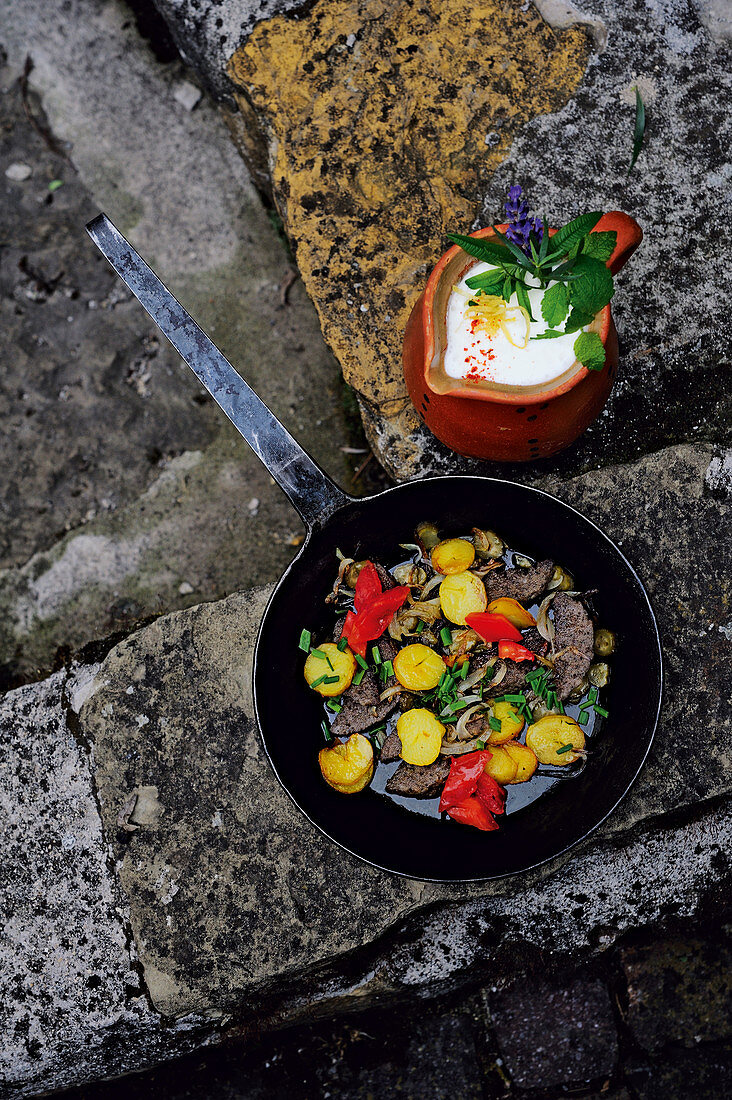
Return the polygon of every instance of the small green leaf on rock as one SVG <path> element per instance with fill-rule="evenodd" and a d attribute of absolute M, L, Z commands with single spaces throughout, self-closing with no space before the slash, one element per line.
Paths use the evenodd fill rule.
<path fill-rule="evenodd" d="M 543 295 L 541 303 L 541 312 L 544 319 L 551 328 L 558 326 L 565 319 L 569 306 L 569 298 L 567 287 L 561 283 L 554 283 Z"/>
<path fill-rule="evenodd" d="M 617 241 L 617 231 L 602 231 L 589 233 L 582 244 L 582 254 L 592 257 L 604 263 L 609 259 L 615 248 Z"/>
<path fill-rule="evenodd" d="M 49 192 L 53 193 L 61 187 L 63 186 L 63 181 L 59 179 L 54 179 L 48 184 L 48 188 Z"/>
<path fill-rule="evenodd" d="M 642 147 L 644 138 L 646 118 L 645 113 L 645 106 L 639 90 L 635 85 L 636 103 L 636 109 L 633 148 L 632 157 L 628 171 L 628 175 L 632 171 Z"/>
<path fill-rule="evenodd" d="M 605 363 L 605 349 L 598 334 L 591 332 L 581 332 L 574 343 L 574 351 L 577 358 L 588 370 L 601 370 Z"/>

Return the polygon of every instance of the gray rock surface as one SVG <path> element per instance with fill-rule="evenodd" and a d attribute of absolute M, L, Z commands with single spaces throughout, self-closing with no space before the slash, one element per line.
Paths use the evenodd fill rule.
<path fill-rule="evenodd" d="M 180 63 L 158 64 L 123 3 L 98 0 L 25 0 L 0 10 L 0 40 L 8 59 L 0 74 L 0 167 L 27 161 L 34 174 L 17 183 L 0 174 L 0 223 L 5 244 L 0 261 L 0 349 L 2 353 L 0 477 L 0 686 L 37 677 L 70 651 L 165 611 L 219 597 L 244 585 L 273 580 L 290 558 L 302 527 L 282 494 L 98 254 L 82 225 L 102 207 L 142 251 L 233 361 L 330 473 L 348 488 L 363 491 L 350 477 L 365 455 L 343 453 L 341 446 L 365 447 L 357 415 L 299 280 L 292 282 L 283 305 L 284 286 L 294 275 L 286 248 L 257 197 L 223 123 L 207 99 L 190 112 L 174 98 L 182 77 Z M 53 149 L 26 118 L 18 81 L 27 54 L 31 57 L 29 108 Z"/>
<path fill-rule="evenodd" d="M 37 866 L 50 841 L 67 862 L 62 837 L 74 835 L 97 867 L 91 936 L 79 963 L 59 978 L 80 1019 L 89 1007 L 77 968 L 102 975 L 112 1034 L 132 1035 L 127 1019 L 112 1010 L 124 993 L 125 972 L 105 945 L 116 937 L 138 967 L 134 983 L 144 1039 L 134 1056 L 124 1042 L 116 1064 L 121 1072 L 180 1049 L 174 1033 L 167 1048 L 154 1021 L 178 1019 L 193 1042 L 218 1036 L 231 1013 L 246 1033 L 379 1004 L 422 998 L 504 970 L 520 948 L 577 959 L 607 948 L 629 931 L 654 927 L 718 907 L 729 881 L 729 774 L 716 765 L 728 749 L 726 715 L 712 709 L 726 635 L 711 619 L 710 596 L 696 590 L 689 573 L 719 528 L 719 499 L 703 486 L 712 451 L 706 448 L 679 448 L 625 467 L 585 475 L 562 487 L 565 495 L 586 507 L 617 489 L 617 511 L 605 515 L 609 530 L 639 554 L 657 601 L 678 582 L 692 597 L 669 623 L 665 642 L 675 684 L 649 762 L 621 811 L 569 856 L 517 879 L 453 889 L 391 877 L 359 863 L 328 842 L 300 817 L 267 768 L 253 723 L 249 676 L 253 639 L 269 590 L 260 588 L 164 617 L 118 644 L 101 663 L 8 694 L 2 708 L 6 737 L 36 763 L 23 771 L 20 789 L 13 768 L 3 773 L 5 807 L 43 799 L 49 774 L 38 764 L 64 749 L 51 776 L 66 776 L 68 754 L 82 772 L 82 802 L 73 785 L 52 795 L 53 821 L 28 834 L 21 810 L 14 817 L 17 838 L 5 873 L 23 889 L 23 865 Z M 33 1081 L 56 1087 L 100 1072 L 91 1055 L 73 1075 L 64 1061 L 50 1056 Z M 52 862 L 47 871 L 63 882 L 62 896 L 52 914 L 37 914 L 37 930 L 62 922 L 62 899 L 76 886 L 77 868 L 63 876 Z M 694 696 L 696 667 L 683 658 L 694 638 L 710 698 L 703 708 L 680 703 Z M 660 509 L 686 531 L 685 542 L 649 536 Z M 21 952 L 16 962 L 20 983 L 30 986 L 34 958 Z M 35 1027 L 44 1009 L 31 990 L 25 1009 Z M 600 1054 L 591 1046 L 587 1064 L 606 1066 L 611 1039 Z M 76 913 L 88 911 L 89 887 L 81 886 Z M 93 968 L 107 951 L 113 975 Z M 685 746 L 704 742 L 706 753 L 690 758 Z M 79 817 L 91 822 L 92 833 L 79 832 Z"/>

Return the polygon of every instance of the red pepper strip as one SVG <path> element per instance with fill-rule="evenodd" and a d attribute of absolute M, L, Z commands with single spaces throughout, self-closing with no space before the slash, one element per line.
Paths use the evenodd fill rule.
<path fill-rule="evenodd" d="M 510 659 L 516 662 L 528 660 L 536 661 L 536 654 L 527 648 L 512 641 L 507 641 L 501 640 L 498 644 L 498 649 L 499 657 L 505 659 Z"/>
<path fill-rule="evenodd" d="M 356 613 L 350 609 L 346 614 L 341 634 L 341 638 L 345 637 L 347 640 L 351 632 L 351 630 L 356 618 Z"/>
<path fill-rule="evenodd" d="M 365 607 L 374 599 L 382 594 L 382 584 L 375 566 L 371 561 L 367 561 L 362 568 L 357 579 L 355 590 L 354 607 L 357 613 Z"/>
<path fill-rule="evenodd" d="M 367 643 L 380 637 L 388 626 L 396 612 L 406 600 L 411 590 L 409 586 L 399 586 L 382 593 L 357 612 L 349 624 L 347 615 L 342 635 L 347 637 L 350 648 L 361 656 L 365 657 Z"/>
<path fill-rule="evenodd" d="M 467 615 L 465 620 L 467 625 L 477 632 L 485 641 L 490 643 L 506 639 L 520 642 L 522 638 L 521 632 L 504 616 L 497 613 L 487 612 L 475 612 Z"/>
<path fill-rule="evenodd" d="M 483 831 L 493 831 L 499 828 L 498 824 L 476 795 L 471 795 L 458 805 L 453 806 L 447 809 L 447 814 L 457 822 L 472 826 Z"/>
<path fill-rule="evenodd" d="M 493 777 L 485 772 L 479 777 L 475 795 L 487 811 L 498 815 L 503 814 L 505 810 L 506 790 L 497 783 Z"/>
<path fill-rule="evenodd" d="M 475 792 L 479 779 L 493 754 L 487 750 L 481 750 L 451 758 L 450 772 L 441 796 L 439 807 L 439 812 L 443 812 L 452 806 L 460 804 Z"/>

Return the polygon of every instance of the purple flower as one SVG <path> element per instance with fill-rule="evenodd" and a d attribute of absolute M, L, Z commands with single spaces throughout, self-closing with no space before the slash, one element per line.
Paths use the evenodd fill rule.
<path fill-rule="evenodd" d="M 536 242 L 540 242 L 543 235 L 543 224 L 538 217 L 531 218 L 528 204 L 519 185 L 513 185 L 509 189 L 505 210 L 508 216 L 509 222 L 506 232 L 506 236 L 509 240 L 517 245 L 529 256 L 531 255 L 529 244 L 530 235 L 533 231 Z"/>

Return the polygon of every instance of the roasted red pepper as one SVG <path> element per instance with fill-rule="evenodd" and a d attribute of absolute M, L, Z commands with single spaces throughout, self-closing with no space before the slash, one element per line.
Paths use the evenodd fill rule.
<path fill-rule="evenodd" d="M 479 778 L 475 794 L 486 810 L 494 814 L 503 814 L 505 810 L 506 790 L 497 783 L 493 777 L 484 772 Z"/>
<path fill-rule="evenodd" d="M 363 609 L 369 602 L 382 594 L 382 584 L 375 566 L 371 561 L 366 561 L 358 576 L 355 589 L 354 606 L 356 613 Z"/>
<path fill-rule="evenodd" d="M 485 766 L 492 757 L 491 751 L 486 750 L 481 750 L 467 754 L 452 757 L 449 776 L 443 789 L 439 805 L 439 812 L 443 812 L 452 806 L 460 804 L 475 792 L 480 778 L 484 773 Z"/>
<path fill-rule="evenodd" d="M 513 641 L 507 641 L 501 640 L 498 644 L 498 649 L 499 657 L 505 659 L 510 659 L 516 662 L 528 660 L 536 661 L 536 654 L 522 645 L 518 644 Z"/>
<path fill-rule="evenodd" d="M 367 561 L 361 571 L 356 584 L 354 604 L 356 610 L 347 612 L 341 636 L 346 638 L 352 651 L 365 658 L 367 642 L 377 639 L 383 634 L 398 609 L 405 601 L 410 593 L 410 586 L 399 586 L 382 593 L 382 585 L 373 563 Z"/>
<path fill-rule="evenodd" d="M 503 615 L 490 612 L 476 612 L 467 615 L 465 620 L 467 625 L 478 633 L 484 641 L 491 643 L 506 639 L 518 642 L 522 640 L 521 632 Z"/>
<path fill-rule="evenodd" d="M 476 795 L 471 795 L 458 805 L 453 806 L 447 809 L 447 814 L 456 821 L 476 828 L 483 831 L 493 831 L 499 828 L 498 823 Z"/>

